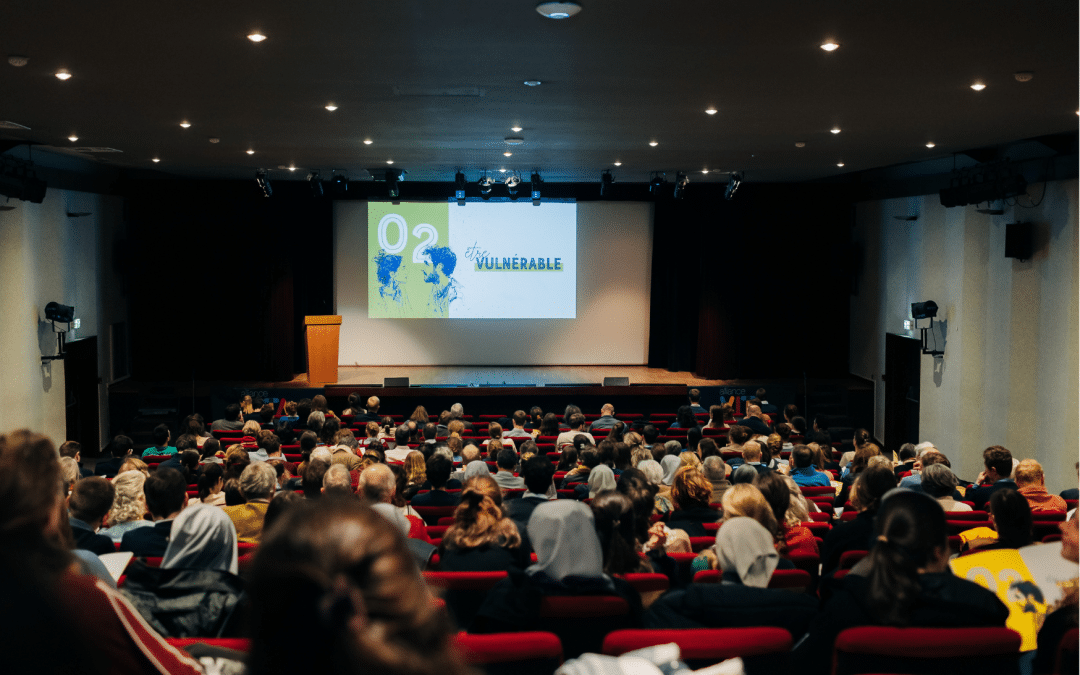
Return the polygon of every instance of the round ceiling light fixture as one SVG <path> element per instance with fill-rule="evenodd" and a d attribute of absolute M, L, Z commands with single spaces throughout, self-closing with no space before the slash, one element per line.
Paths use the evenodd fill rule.
<path fill-rule="evenodd" d="M 547 1 L 539 3 L 536 7 L 536 11 L 547 18 L 559 20 L 569 18 L 579 13 L 583 7 L 577 2 L 564 2 Z"/>
<path fill-rule="evenodd" d="M 151 161 L 155 163 L 159 163 L 160 161 L 160 159 L 156 157 L 151 160 Z"/>
<path fill-rule="evenodd" d="M 74 134 L 73 134 L 68 137 L 69 141 L 74 143 L 78 141 L 78 136 Z"/>
<path fill-rule="evenodd" d="M 523 145 L 524 141 L 523 137 L 504 137 L 504 142 L 508 145 L 514 146 Z"/>
<path fill-rule="evenodd" d="M 833 41 L 828 41 L 820 45 L 820 48 L 825 51 L 830 52 L 834 51 L 839 48 L 839 44 Z"/>
<path fill-rule="evenodd" d="M 69 71 L 65 69 L 61 69 L 55 73 L 55 77 L 63 81 L 70 79 L 72 75 Z"/>
<path fill-rule="evenodd" d="M 516 125 L 512 127 L 511 126 L 511 131 L 518 133 L 522 131 L 522 127 Z"/>
<path fill-rule="evenodd" d="M 370 145 L 374 142 L 370 139 L 366 139 L 362 142 L 366 145 Z"/>
<path fill-rule="evenodd" d="M 542 82 L 538 80 L 528 80 L 523 82 L 525 86 L 534 87 L 541 86 Z"/>
<path fill-rule="evenodd" d="M 617 167 L 622 166 L 622 162 L 620 161 L 616 161 L 612 164 Z"/>
<path fill-rule="evenodd" d="M 332 112 L 338 109 L 338 106 L 333 103 L 329 103 L 325 106 L 325 109 Z"/>
<path fill-rule="evenodd" d="M 984 83 L 980 82 L 976 82 L 972 84 L 971 83 L 970 88 L 978 92 L 983 90 L 987 87 Z"/>
<path fill-rule="evenodd" d="M 714 107 L 711 106 L 705 110 L 705 113 L 709 115 L 714 115 L 719 111 Z"/>
<path fill-rule="evenodd" d="M 256 31 L 246 37 L 252 42 L 259 43 L 267 39 L 266 36 Z"/>

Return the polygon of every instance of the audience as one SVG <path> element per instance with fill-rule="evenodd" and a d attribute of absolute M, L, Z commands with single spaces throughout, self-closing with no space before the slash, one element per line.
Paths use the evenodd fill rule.
<path fill-rule="evenodd" d="M 789 474 L 796 484 L 802 487 L 812 487 L 817 486 L 822 487 L 829 486 L 831 482 L 829 474 L 818 470 L 814 465 L 812 451 L 807 445 L 795 445 L 792 451 L 790 463 L 792 467 Z"/>
<path fill-rule="evenodd" d="M 134 450 L 134 444 L 131 438 L 123 435 L 119 435 L 114 437 L 108 447 L 111 458 L 96 462 L 94 473 L 95 475 L 110 478 L 114 477 L 119 471 L 121 466 L 125 460 Z"/>
<path fill-rule="evenodd" d="M 770 507 L 777 524 L 777 547 L 781 555 L 818 555 L 819 551 L 814 535 L 810 530 L 802 525 L 799 516 L 792 511 L 791 493 L 783 477 L 777 471 L 758 475 L 755 485 Z"/>
<path fill-rule="evenodd" d="M 521 489 L 526 487 L 523 478 L 513 475 L 518 465 L 518 453 L 512 448 L 505 448 L 499 453 L 497 461 L 498 472 L 493 477 L 495 481 L 503 490 L 510 489 Z"/>
<path fill-rule="evenodd" d="M 668 518 L 667 523 L 670 528 L 683 530 L 691 537 L 704 536 L 708 534 L 702 523 L 716 523 L 721 515 L 709 506 L 712 492 L 712 486 L 696 467 L 686 466 L 677 470 L 671 490 L 671 497 L 674 507 Z"/>
<path fill-rule="evenodd" d="M 430 491 L 417 494 L 409 502 L 414 506 L 453 506 L 458 504 L 460 500 L 460 495 L 448 493 L 445 488 L 452 469 L 452 461 L 441 454 L 436 453 L 427 459 L 425 466 L 425 475 L 430 486 Z"/>
<path fill-rule="evenodd" d="M 236 404 L 230 404 L 225 407 L 223 418 L 214 421 L 211 425 L 211 431 L 237 431 L 243 429 L 244 423 L 242 418 L 240 405 Z"/>
<path fill-rule="evenodd" d="M 108 528 L 100 530 L 100 534 L 108 536 L 115 543 L 120 543 L 127 532 L 134 529 L 154 525 L 143 518 L 148 512 L 144 490 L 146 476 L 139 471 L 128 471 L 118 475 L 111 483 L 115 493 L 111 509 L 106 520 Z"/>
<path fill-rule="evenodd" d="M 239 543 L 258 543 L 260 539 L 267 507 L 276 490 L 277 478 L 275 470 L 266 462 L 255 462 L 245 468 L 239 478 L 239 489 L 246 503 L 222 507 L 234 524 Z M 304 482 L 305 495 L 308 489 L 308 475 L 305 473 Z M 321 485 L 317 485 L 315 489 L 318 490 Z"/>
<path fill-rule="evenodd" d="M 958 480 L 949 467 L 942 463 L 933 463 L 922 469 L 920 480 L 921 491 L 931 497 L 937 500 L 946 512 L 969 512 L 973 510 L 971 506 L 956 500 L 954 496 L 958 484 Z"/>
<path fill-rule="evenodd" d="M 966 492 L 966 498 L 974 504 L 974 509 L 985 510 L 992 494 L 997 491 L 1005 489 L 1017 490 L 1017 484 L 1011 480 L 1013 469 L 1013 458 L 1011 452 L 1002 446 L 990 446 L 983 453 L 984 470 L 977 479 L 974 486 Z"/>
<path fill-rule="evenodd" d="M 109 513 L 114 501 L 114 488 L 110 482 L 98 475 L 78 481 L 68 499 L 69 521 L 76 548 L 90 551 L 99 555 L 114 552 L 113 540 L 105 534 L 98 533 L 105 518 Z"/>
<path fill-rule="evenodd" d="M 1014 471 L 1014 475 L 1017 492 L 1025 498 L 1030 506 L 1032 512 L 1059 511 L 1067 511 L 1067 506 L 1065 500 L 1059 496 L 1049 494 L 1045 488 L 1043 469 L 1040 463 L 1033 459 L 1026 459 L 1019 462 Z"/>
<path fill-rule="evenodd" d="M 500 487 L 490 475 L 469 478 L 461 494 L 461 500 L 455 511 L 453 524 L 444 533 L 439 549 L 441 571 L 488 571 L 505 570 L 511 567 L 523 570 L 530 564 L 528 552 L 522 545 L 522 539 L 514 522 L 507 517 L 503 509 L 503 502 Z"/>
<path fill-rule="evenodd" d="M 145 480 L 143 488 L 147 510 L 153 519 L 153 527 L 141 527 L 129 530 L 121 537 L 120 551 L 130 551 L 137 557 L 162 557 L 168 544 L 173 521 L 188 504 L 185 479 L 179 471 L 166 468 L 159 468 Z"/>
<path fill-rule="evenodd" d="M 71 457 L 61 457 L 60 460 L 61 473 L 65 490 L 65 496 L 69 495 L 73 489 L 76 482 L 83 477 L 77 461 Z"/>
<path fill-rule="evenodd" d="M 896 477 L 892 470 L 883 466 L 871 466 L 860 472 L 854 481 L 851 491 L 851 505 L 858 515 L 852 520 L 835 524 L 825 537 L 821 552 L 822 573 L 827 574 L 838 568 L 841 554 L 849 550 L 870 550 L 875 516 L 885 494 L 896 487 Z"/>

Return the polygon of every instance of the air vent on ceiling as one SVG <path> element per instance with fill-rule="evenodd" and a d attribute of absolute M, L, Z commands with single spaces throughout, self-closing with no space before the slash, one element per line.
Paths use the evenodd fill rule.
<path fill-rule="evenodd" d="M 120 153 L 123 151 L 114 148 L 95 146 L 86 146 L 75 148 L 76 151 L 82 153 Z"/>
<path fill-rule="evenodd" d="M 17 130 L 30 130 L 30 128 L 26 126 L 22 125 L 9 121 L 4 121 L 0 120 L 0 129 Z"/>
<path fill-rule="evenodd" d="M 431 87 L 409 86 L 393 86 L 393 92 L 395 96 L 451 97 L 481 97 L 485 95 L 486 90 L 475 87 Z"/>

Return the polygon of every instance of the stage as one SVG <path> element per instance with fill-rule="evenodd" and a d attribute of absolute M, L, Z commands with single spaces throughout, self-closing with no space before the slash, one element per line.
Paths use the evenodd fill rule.
<path fill-rule="evenodd" d="M 338 383 L 331 385 L 336 387 L 381 385 L 386 377 L 408 377 L 411 385 L 430 386 L 506 386 L 510 387 L 531 386 L 570 386 L 602 383 L 605 377 L 628 377 L 631 385 L 660 385 L 723 386 L 723 381 L 702 379 L 689 372 L 678 372 L 638 365 L 634 366 L 364 366 L 338 366 Z M 301 376 L 306 383 L 306 373 Z"/>

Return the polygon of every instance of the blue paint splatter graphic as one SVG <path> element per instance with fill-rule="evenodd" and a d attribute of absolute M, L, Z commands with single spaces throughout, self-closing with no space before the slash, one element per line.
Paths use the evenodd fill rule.
<path fill-rule="evenodd" d="M 450 303 L 457 298 L 458 283 L 451 277 L 456 267 L 457 255 L 448 247 L 428 248 L 425 252 L 430 268 L 425 271 L 425 282 L 432 284 L 432 293 L 429 305 L 433 311 L 439 315 L 444 314 L 448 315 Z"/>
<path fill-rule="evenodd" d="M 381 250 L 374 259 L 377 269 L 377 277 L 379 284 L 379 293 L 381 297 L 386 298 L 397 304 L 401 304 L 402 290 L 397 275 L 403 258 L 399 255 L 390 255 Z"/>

